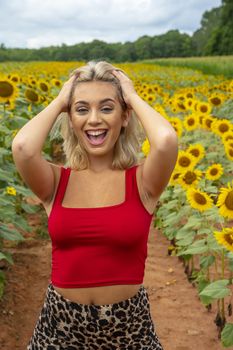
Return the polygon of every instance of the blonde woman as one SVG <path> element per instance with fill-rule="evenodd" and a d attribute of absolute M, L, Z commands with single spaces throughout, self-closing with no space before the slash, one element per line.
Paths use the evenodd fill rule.
<path fill-rule="evenodd" d="M 176 162 L 177 154 L 177 140 L 176 133 L 170 123 L 138 96 L 132 82 L 126 73 L 105 61 L 91 61 L 75 70 L 58 95 L 47 107 L 23 126 L 13 140 L 12 149 L 14 160 L 19 173 L 25 182 L 42 202 L 48 216 L 48 229 L 52 244 L 52 269 L 45 300 L 27 349 L 136 349 L 162 349 L 152 320 L 148 295 L 143 283 L 144 271 L 147 254 L 147 242 L 150 225 L 157 202 L 168 182 Z M 48 134 L 57 128 L 61 131 L 66 162 L 63 167 L 47 161 L 42 155 L 43 146 Z M 138 164 L 141 141 L 144 129 L 150 143 L 150 150 L 146 159 Z"/>

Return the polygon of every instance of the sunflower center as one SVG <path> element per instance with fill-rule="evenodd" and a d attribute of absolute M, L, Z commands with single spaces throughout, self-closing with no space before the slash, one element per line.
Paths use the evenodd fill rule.
<path fill-rule="evenodd" d="M 209 119 L 206 119 L 206 124 L 208 128 L 211 128 L 211 125 L 213 121 Z"/>
<path fill-rule="evenodd" d="M 194 125 L 195 123 L 195 122 L 193 118 L 189 118 L 188 121 L 189 126 L 190 125 Z"/>
<path fill-rule="evenodd" d="M 225 241 L 231 245 L 233 245 L 233 234 L 224 234 L 224 237 Z"/>
<path fill-rule="evenodd" d="M 46 84 L 42 82 L 41 81 L 40 86 L 41 90 L 45 92 L 49 91 L 48 90 L 48 88 L 47 84 Z"/>
<path fill-rule="evenodd" d="M 189 152 L 196 157 L 199 157 L 200 153 L 198 149 L 193 149 Z"/>
<path fill-rule="evenodd" d="M 220 104 L 221 103 L 221 99 L 217 97 L 215 97 L 211 99 L 212 104 L 214 104 L 216 106 Z"/>
<path fill-rule="evenodd" d="M 222 123 L 221 125 L 220 123 L 219 130 L 222 132 L 227 132 L 229 130 L 229 126 L 226 124 Z"/>
<path fill-rule="evenodd" d="M 13 85 L 6 81 L 0 81 L 0 96 L 6 98 L 10 97 L 13 94 L 14 90 Z"/>
<path fill-rule="evenodd" d="M 199 204 L 201 205 L 205 205 L 207 202 L 205 197 L 199 193 L 195 193 L 195 201 Z"/>
<path fill-rule="evenodd" d="M 211 169 L 210 173 L 212 174 L 210 175 L 215 175 L 219 172 L 218 171 L 216 168 L 212 168 L 214 169 Z"/>
<path fill-rule="evenodd" d="M 208 110 L 207 106 L 203 105 L 201 105 L 200 109 L 202 113 L 206 113 Z"/>
<path fill-rule="evenodd" d="M 192 184 L 196 179 L 196 174 L 193 172 L 189 171 L 185 174 L 184 179 L 184 181 L 188 184 Z"/>
<path fill-rule="evenodd" d="M 233 190 L 229 192 L 225 200 L 225 204 L 226 206 L 229 210 L 233 210 Z"/>
<path fill-rule="evenodd" d="M 180 173 L 176 173 L 175 175 L 174 173 L 173 179 L 175 180 L 179 178 Z"/>
<path fill-rule="evenodd" d="M 188 167 L 190 164 L 190 159 L 187 157 L 181 157 L 179 162 L 182 167 Z"/>
<path fill-rule="evenodd" d="M 30 101 L 35 102 L 37 102 L 39 98 L 38 94 L 34 91 L 31 89 L 27 89 L 25 93 L 26 98 Z"/>

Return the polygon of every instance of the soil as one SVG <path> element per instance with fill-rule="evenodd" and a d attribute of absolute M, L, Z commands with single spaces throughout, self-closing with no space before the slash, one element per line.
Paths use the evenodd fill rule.
<path fill-rule="evenodd" d="M 149 293 L 151 312 L 157 334 L 165 350 L 219 350 L 223 348 L 218 337 L 218 330 L 214 322 L 216 314 L 216 305 L 213 304 L 210 311 L 199 301 L 197 289 L 188 280 L 184 270 L 183 262 L 176 257 L 168 254 L 170 243 L 162 233 L 153 227 L 152 219 L 148 242 L 148 256 L 146 262 L 145 274 L 143 283 Z M 6 264 L 4 270 L 6 277 L 6 283 L 3 296 L 0 302 L 0 350 L 25 350 L 31 336 L 44 301 L 47 286 L 50 280 L 51 264 L 51 242 L 49 238 L 42 239 L 38 234 L 32 233 L 24 236 L 28 238 L 16 247 L 7 248 L 13 255 L 14 265 Z M 39 223 L 34 217 L 32 224 L 35 228 Z"/>

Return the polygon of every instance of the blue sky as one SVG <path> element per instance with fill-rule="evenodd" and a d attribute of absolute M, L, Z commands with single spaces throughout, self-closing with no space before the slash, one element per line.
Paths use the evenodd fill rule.
<path fill-rule="evenodd" d="M 152 36 L 162 34 L 172 29 L 177 29 L 182 33 L 186 33 L 190 35 L 199 28 L 202 15 L 205 11 L 210 10 L 221 5 L 221 0 L 117 0 L 24 0 L 0 0 L 0 43 L 4 43 L 8 47 L 38 48 L 53 45 L 60 45 L 64 43 L 68 45 L 83 42 L 90 42 L 95 39 L 102 40 L 106 42 L 119 42 L 134 41 L 141 36 L 146 35 Z"/>

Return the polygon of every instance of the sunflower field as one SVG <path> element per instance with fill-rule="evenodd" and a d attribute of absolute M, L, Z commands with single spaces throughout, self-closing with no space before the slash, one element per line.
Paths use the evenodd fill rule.
<path fill-rule="evenodd" d="M 218 306 L 215 323 L 219 330 L 219 336 L 224 347 L 233 347 L 233 321 L 232 316 L 233 276 L 233 81 L 222 76 L 204 75 L 200 71 L 179 67 L 163 67 L 153 64 L 139 63 L 115 64 L 126 71 L 133 81 L 137 93 L 151 106 L 170 122 L 177 134 L 179 141 L 179 151 L 176 165 L 167 187 L 159 199 L 154 220 L 154 227 L 160 229 L 170 242 L 168 255 L 177 256 L 182 262 L 189 281 L 197 288 L 200 300 L 207 309 L 211 309 L 214 302 Z M 10 254 L 4 249 L 9 241 L 17 243 L 25 239 L 24 232 L 30 232 L 31 228 L 27 221 L 27 214 L 39 213 L 40 207 L 29 202 L 27 198 L 33 195 L 18 175 L 12 159 L 11 145 L 13 138 L 24 124 L 52 101 L 69 75 L 70 71 L 86 62 L 46 62 L 13 63 L 9 62 L 0 64 L 0 259 L 10 264 L 14 263 Z M 42 155 L 48 160 L 53 160 L 54 149 L 59 143 L 59 139 L 50 137 L 46 142 Z M 147 138 L 142 141 L 140 157 L 146 157 L 151 148 Z M 4 289 L 4 273 L 0 268 L 0 298 Z"/>

